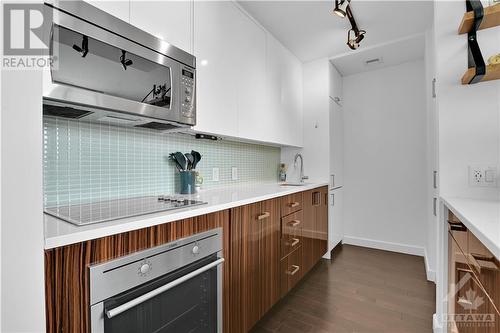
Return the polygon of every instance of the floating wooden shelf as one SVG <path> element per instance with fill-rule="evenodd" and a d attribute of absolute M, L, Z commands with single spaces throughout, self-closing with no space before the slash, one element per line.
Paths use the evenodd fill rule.
<path fill-rule="evenodd" d="M 484 8 L 484 15 L 481 23 L 478 30 L 486 29 L 491 27 L 500 26 L 500 4 L 497 4 Z M 459 29 L 459 34 L 464 34 L 469 32 L 472 28 L 474 21 L 474 12 L 470 11 L 465 13 L 462 19 Z"/>
<path fill-rule="evenodd" d="M 486 68 L 486 73 L 483 77 L 480 82 L 495 80 L 500 79 L 500 65 L 487 65 Z M 468 85 L 469 83 L 475 75 L 475 68 L 469 68 L 465 73 L 462 78 L 462 84 L 464 85 Z"/>

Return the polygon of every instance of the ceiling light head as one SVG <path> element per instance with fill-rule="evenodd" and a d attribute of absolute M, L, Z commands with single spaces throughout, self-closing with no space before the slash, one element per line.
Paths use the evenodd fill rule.
<path fill-rule="evenodd" d="M 125 70 L 127 70 L 127 67 L 131 66 L 133 63 L 133 61 L 129 59 L 126 58 L 126 51 L 123 51 L 122 49 L 122 55 L 120 57 L 120 62 Z"/>
<path fill-rule="evenodd" d="M 357 35 L 355 30 L 354 29 L 351 29 L 348 31 L 348 35 L 347 44 L 352 50 L 356 50 L 359 46 L 359 43 L 355 40 L 357 40 Z"/>
<path fill-rule="evenodd" d="M 355 42 L 359 44 L 364 38 L 366 33 L 366 31 L 364 30 L 360 30 L 356 32 L 356 35 Z"/>
<path fill-rule="evenodd" d="M 349 6 L 350 0 L 335 0 L 335 7 L 333 11 L 335 14 L 343 18 L 345 18 L 347 14 L 347 7 Z"/>

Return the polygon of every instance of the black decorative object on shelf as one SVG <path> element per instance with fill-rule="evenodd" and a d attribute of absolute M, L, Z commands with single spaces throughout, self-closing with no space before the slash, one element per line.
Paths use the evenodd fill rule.
<path fill-rule="evenodd" d="M 474 11 L 474 21 L 471 29 L 468 33 L 468 68 L 475 68 L 475 73 L 471 80 L 467 84 L 472 84 L 480 82 L 486 73 L 486 66 L 478 43 L 477 38 L 477 32 L 481 24 L 484 14 L 484 9 L 480 0 L 466 0 L 466 7 L 467 11 Z"/>

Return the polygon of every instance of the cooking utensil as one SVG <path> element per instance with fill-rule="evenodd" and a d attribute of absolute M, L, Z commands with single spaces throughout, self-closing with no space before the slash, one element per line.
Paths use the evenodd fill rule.
<path fill-rule="evenodd" d="M 174 155 L 175 158 L 177 162 L 181 168 L 181 170 L 187 170 L 187 162 L 186 158 L 183 153 L 179 152 L 175 152 Z"/>
<path fill-rule="evenodd" d="M 200 161 L 202 156 L 201 155 L 199 152 L 193 150 L 192 149 L 191 154 L 193 157 L 193 164 L 192 169 L 195 169 L 197 165 Z"/>
<path fill-rule="evenodd" d="M 187 166 L 188 170 L 192 170 L 193 169 L 194 157 L 191 153 L 186 153 L 185 155 L 187 162 Z"/>
<path fill-rule="evenodd" d="M 181 171 L 182 170 L 182 166 L 179 163 L 175 157 L 175 155 L 176 154 L 173 153 L 169 154 L 169 159 L 173 161 L 174 162 L 176 167 L 178 171 Z"/>

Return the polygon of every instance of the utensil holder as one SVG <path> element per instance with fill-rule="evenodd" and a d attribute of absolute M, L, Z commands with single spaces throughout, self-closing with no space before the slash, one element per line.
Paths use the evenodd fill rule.
<path fill-rule="evenodd" d="M 191 171 L 180 171 L 180 193 L 183 194 L 193 194 L 197 192 L 197 190 L 195 186 L 196 178 L 196 171 L 189 170 Z"/>

